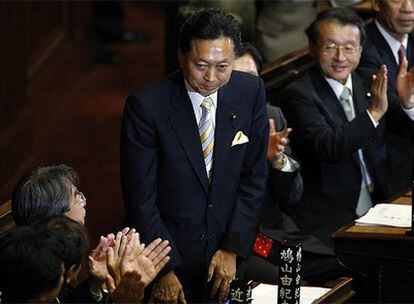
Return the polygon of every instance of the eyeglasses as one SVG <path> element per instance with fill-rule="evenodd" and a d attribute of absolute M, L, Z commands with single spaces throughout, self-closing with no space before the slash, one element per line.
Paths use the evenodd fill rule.
<path fill-rule="evenodd" d="M 76 202 L 80 204 L 81 205 L 86 205 L 86 199 L 83 193 L 77 190 L 76 190 L 75 194 Z"/>
<path fill-rule="evenodd" d="M 336 43 L 328 43 L 330 44 L 323 45 L 321 48 L 324 53 L 330 55 L 334 54 L 338 51 L 342 49 L 345 55 L 352 55 L 359 51 L 360 50 L 360 46 L 357 46 L 350 44 L 344 46 L 335 44 Z"/>

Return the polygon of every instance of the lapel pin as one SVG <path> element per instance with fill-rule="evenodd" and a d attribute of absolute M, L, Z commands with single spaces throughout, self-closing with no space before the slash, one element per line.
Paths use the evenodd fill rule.
<path fill-rule="evenodd" d="M 367 92 L 366 95 L 367 97 L 371 97 L 371 93 L 369 92 Z"/>
<path fill-rule="evenodd" d="M 230 117 L 231 117 L 232 120 L 235 120 L 237 118 L 237 114 L 236 113 L 232 113 Z"/>

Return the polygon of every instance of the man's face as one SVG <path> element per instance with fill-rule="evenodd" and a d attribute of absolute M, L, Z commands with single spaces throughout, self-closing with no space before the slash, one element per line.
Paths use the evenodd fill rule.
<path fill-rule="evenodd" d="M 413 30 L 414 26 L 414 18 L 413 5 L 412 0 L 387 0 L 381 1 L 375 0 L 377 1 L 373 1 L 373 8 L 377 13 L 376 17 L 379 23 L 395 38 L 400 41 L 402 40 L 404 34 L 408 34 Z"/>
<path fill-rule="evenodd" d="M 78 191 L 77 187 L 72 186 L 72 192 L 69 204 L 69 211 L 65 213 L 66 216 L 74 220 L 83 225 L 85 224 L 86 208 L 85 210 L 86 204 L 86 200 L 82 193 Z"/>
<path fill-rule="evenodd" d="M 241 71 L 244 72 L 249 73 L 253 75 L 258 76 L 258 71 L 256 66 L 255 61 L 251 55 L 247 53 L 247 54 L 244 55 L 238 58 L 234 61 L 233 70 Z"/>
<path fill-rule="evenodd" d="M 348 78 L 349 74 L 357 68 L 360 59 L 362 48 L 360 45 L 360 33 L 357 26 L 349 25 L 343 25 L 335 21 L 329 20 L 320 22 L 319 27 L 319 32 L 316 45 L 310 44 L 310 49 L 313 56 L 318 63 L 325 77 L 332 78 L 344 84 L 345 84 Z"/>
<path fill-rule="evenodd" d="M 185 54 L 179 53 L 179 60 L 185 79 L 193 90 L 204 96 L 210 95 L 226 84 L 230 78 L 235 54 L 232 39 L 225 37 L 212 40 L 203 40 L 199 39 L 192 42 L 191 50 Z"/>

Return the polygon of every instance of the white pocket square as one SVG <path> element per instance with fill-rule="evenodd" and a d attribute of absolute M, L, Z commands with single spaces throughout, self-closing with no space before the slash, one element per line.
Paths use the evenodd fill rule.
<path fill-rule="evenodd" d="M 241 131 L 238 131 L 235 136 L 232 142 L 231 147 L 236 146 L 234 145 L 239 145 L 244 144 L 249 142 L 249 140 L 247 136 Z"/>

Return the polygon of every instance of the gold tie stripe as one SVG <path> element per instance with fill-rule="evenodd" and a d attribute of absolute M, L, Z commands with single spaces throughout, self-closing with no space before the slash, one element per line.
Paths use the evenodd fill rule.
<path fill-rule="evenodd" d="M 200 105 L 202 109 L 202 113 L 199 124 L 199 131 L 202 147 L 203 153 L 206 169 L 207 175 L 210 181 L 213 165 L 214 134 L 214 128 L 212 118 L 211 111 L 213 107 L 212 101 L 210 97 L 206 97 Z"/>

